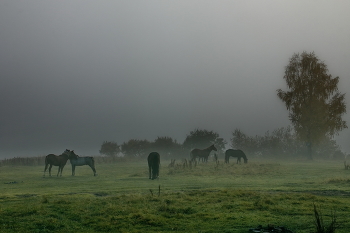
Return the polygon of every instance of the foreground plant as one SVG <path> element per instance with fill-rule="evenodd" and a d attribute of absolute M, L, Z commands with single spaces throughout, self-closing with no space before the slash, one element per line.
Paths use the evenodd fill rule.
<path fill-rule="evenodd" d="M 332 212 L 332 220 L 329 226 L 327 228 L 325 225 L 323 221 L 322 215 L 317 211 L 317 208 L 315 204 L 314 205 L 314 212 L 315 218 L 316 232 L 314 233 L 334 233 L 337 227 L 336 217 L 335 212 Z"/>

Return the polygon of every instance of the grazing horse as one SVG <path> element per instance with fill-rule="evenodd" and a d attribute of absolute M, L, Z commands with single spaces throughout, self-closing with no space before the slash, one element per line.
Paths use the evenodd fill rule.
<path fill-rule="evenodd" d="M 80 157 L 74 153 L 74 150 L 72 150 L 70 160 L 72 168 L 72 176 L 76 175 L 75 174 L 75 167 L 78 166 L 89 165 L 92 170 L 95 177 L 97 175 L 96 172 L 94 158 L 92 157 Z"/>
<path fill-rule="evenodd" d="M 153 180 L 159 177 L 159 173 L 160 157 L 159 153 L 155 152 L 151 152 L 148 157 L 149 176 L 150 177 L 148 178 Z"/>
<path fill-rule="evenodd" d="M 225 156 L 225 163 L 229 163 L 229 157 L 237 157 L 237 165 L 239 161 L 240 164 L 241 162 L 241 158 L 245 159 L 244 160 L 244 163 L 247 163 L 248 161 L 248 160 L 245 154 L 242 150 L 228 149 L 227 151 L 226 149 Z"/>
<path fill-rule="evenodd" d="M 58 156 L 53 154 L 50 154 L 45 157 L 45 164 L 44 175 L 43 175 L 45 178 L 45 174 L 48 167 L 48 165 L 50 165 L 49 170 L 49 176 L 51 176 L 51 170 L 52 166 L 57 166 L 59 167 L 57 175 L 58 176 L 60 172 L 60 176 L 62 176 L 62 173 L 63 169 L 71 155 L 71 151 L 70 151 L 66 149 L 62 154 Z"/>
<path fill-rule="evenodd" d="M 214 150 L 215 151 L 217 151 L 217 148 L 213 145 L 211 145 L 211 146 L 205 149 L 193 149 L 190 153 L 190 157 L 191 161 L 195 161 L 197 157 L 200 159 L 201 159 L 202 157 L 203 161 L 207 161 L 209 156 L 210 152 Z"/>

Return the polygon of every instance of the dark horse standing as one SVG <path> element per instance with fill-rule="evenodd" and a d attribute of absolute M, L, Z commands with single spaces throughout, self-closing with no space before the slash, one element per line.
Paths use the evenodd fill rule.
<path fill-rule="evenodd" d="M 45 178 L 45 174 L 48 167 L 48 165 L 50 165 L 49 170 L 49 174 L 51 177 L 51 170 L 52 166 L 57 166 L 59 167 L 57 175 L 58 177 L 59 173 L 61 177 L 63 169 L 71 155 L 71 151 L 70 151 L 66 149 L 62 154 L 58 156 L 53 154 L 50 154 L 45 157 L 45 163 L 44 176 Z"/>
<path fill-rule="evenodd" d="M 244 160 L 244 163 L 247 163 L 248 161 L 248 160 L 245 154 L 242 150 L 228 149 L 227 151 L 226 149 L 225 156 L 225 163 L 229 163 L 229 157 L 237 157 L 237 165 L 239 161 L 240 164 L 241 162 L 241 158 L 245 159 Z"/>
<path fill-rule="evenodd" d="M 89 165 L 92 170 L 95 176 L 97 175 L 96 172 L 94 158 L 92 157 L 80 157 L 74 153 L 74 150 L 72 150 L 70 160 L 72 168 L 72 176 L 76 175 L 75 174 L 75 167 L 78 166 Z"/>
<path fill-rule="evenodd" d="M 155 152 L 151 152 L 148 156 L 148 160 L 149 174 L 149 179 L 151 179 L 153 180 L 159 177 L 159 173 L 160 157 L 159 153 Z"/>
<path fill-rule="evenodd" d="M 204 161 L 207 161 L 209 156 L 210 152 L 214 150 L 215 151 L 217 151 L 217 148 L 213 145 L 211 145 L 211 146 L 205 149 L 193 149 L 190 153 L 190 157 L 191 161 L 195 161 L 197 157 L 200 159 L 202 158 Z"/>

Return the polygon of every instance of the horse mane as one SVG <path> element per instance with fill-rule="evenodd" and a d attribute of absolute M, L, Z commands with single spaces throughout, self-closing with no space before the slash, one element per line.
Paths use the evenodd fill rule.
<path fill-rule="evenodd" d="M 63 153 L 58 156 L 66 158 L 68 157 L 69 159 L 69 154 L 65 153 Z"/>
<path fill-rule="evenodd" d="M 202 150 L 215 150 L 213 148 L 217 149 L 216 148 L 213 143 L 212 145 Z"/>

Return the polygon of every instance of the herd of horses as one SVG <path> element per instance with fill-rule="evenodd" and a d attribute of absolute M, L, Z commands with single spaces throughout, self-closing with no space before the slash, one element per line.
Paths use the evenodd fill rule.
<path fill-rule="evenodd" d="M 205 149 L 193 149 L 190 153 L 190 159 L 194 161 L 195 160 L 198 158 L 199 160 L 201 159 L 206 162 L 208 161 L 208 158 L 211 151 L 217 151 L 217 148 L 213 145 L 211 145 L 211 146 Z M 229 163 L 229 159 L 230 157 L 234 157 L 237 158 L 237 163 L 240 163 L 242 158 L 244 159 L 244 163 L 246 163 L 249 161 L 248 160 L 245 154 L 242 150 L 236 149 L 229 149 L 225 151 L 225 163 Z"/>
<path fill-rule="evenodd" d="M 160 155 L 156 152 L 151 152 L 147 158 L 148 162 L 149 170 L 149 179 L 153 180 L 158 178 L 159 176 Z M 212 145 L 207 148 L 203 149 L 193 149 L 190 153 L 190 161 L 196 161 L 196 159 L 201 160 L 205 162 L 207 162 L 211 151 L 217 151 L 217 148 L 213 145 Z M 241 160 L 243 157 L 244 163 L 247 163 L 248 161 L 247 157 L 243 151 L 238 149 L 229 149 L 225 151 L 225 163 L 229 163 L 229 158 L 232 157 L 237 158 L 237 163 L 241 163 Z"/>
<path fill-rule="evenodd" d="M 50 154 L 45 157 L 45 161 L 44 178 L 47 169 L 49 165 L 49 174 L 51 177 L 51 170 L 52 166 L 59 166 L 57 176 L 62 175 L 62 170 L 69 159 L 72 167 L 72 176 L 76 175 L 75 174 L 75 167 L 78 166 L 88 165 L 92 170 L 95 177 L 96 175 L 95 163 L 93 157 L 81 157 L 75 154 L 74 150 L 70 150 L 66 149 L 61 155 Z M 147 160 L 149 169 L 149 179 L 153 180 L 159 178 L 160 156 L 159 152 L 151 152 L 148 156 Z M 190 153 L 190 159 L 191 161 L 201 160 L 207 162 L 211 151 L 217 151 L 217 149 L 213 144 L 207 148 L 203 149 L 193 149 Z M 245 164 L 248 162 L 247 156 L 245 154 L 242 150 L 229 149 L 225 151 L 225 163 L 229 163 L 229 158 L 232 157 L 237 158 L 237 163 L 241 163 L 241 158 L 243 158 Z"/>

